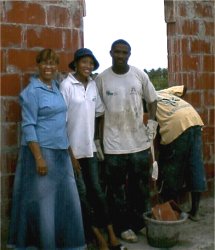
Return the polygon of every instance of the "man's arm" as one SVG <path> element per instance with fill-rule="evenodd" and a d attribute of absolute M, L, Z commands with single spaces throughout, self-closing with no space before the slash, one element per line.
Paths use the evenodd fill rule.
<path fill-rule="evenodd" d="M 156 118 L 157 104 L 157 100 L 153 101 L 155 102 L 149 103 L 148 104 L 148 109 L 149 119 L 151 120 L 155 120 Z"/>
<path fill-rule="evenodd" d="M 157 124 L 156 118 L 157 104 L 157 100 L 153 101 L 155 102 L 149 103 L 148 104 L 148 118 L 149 118 L 147 123 L 146 130 L 147 135 L 149 139 L 149 140 L 153 140 L 156 136 L 158 123 Z"/>

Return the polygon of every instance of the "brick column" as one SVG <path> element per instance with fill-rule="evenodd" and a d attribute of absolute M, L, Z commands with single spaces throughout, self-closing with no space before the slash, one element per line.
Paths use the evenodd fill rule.
<path fill-rule="evenodd" d="M 185 85 L 189 89 L 185 98 L 189 102 L 195 107 L 201 116 L 205 124 L 203 132 L 204 154 L 204 160 L 209 188 L 209 190 L 213 190 L 214 170 L 214 98 L 214 43 L 214 1 L 184 1 L 164 0 L 165 8 L 165 20 L 167 24 L 168 56 L 168 76 L 170 85 Z"/>

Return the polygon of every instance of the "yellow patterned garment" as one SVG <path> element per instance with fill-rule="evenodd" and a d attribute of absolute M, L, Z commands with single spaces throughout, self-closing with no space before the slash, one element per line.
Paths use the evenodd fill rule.
<path fill-rule="evenodd" d="M 160 127 L 161 144 L 169 144 L 185 131 L 188 128 L 196 125 L 203 126 L 203 122 L 201 118 L 195 109 L 187 102 L 180 98 L 183 94 L 184 86 L 182 85 L 180 86 L 175 86 L 159 91 L 157 91 L 158 97 L 157 110 L 156 117 Z"/>

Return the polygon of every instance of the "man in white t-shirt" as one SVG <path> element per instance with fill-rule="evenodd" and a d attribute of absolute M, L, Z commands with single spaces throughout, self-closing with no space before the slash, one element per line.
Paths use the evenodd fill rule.
<path fill-rule="evenodd" d="M 156 117 L 159 124 L 159 133 L 161 137 L 159 151 L 159 175 L 158 182 L 161 187 L 161 196 L 165 202 L 172 199 L 177 201 L 181 191 L 186 190 L 191 192 L 191 197 L 192 201 L 191 208 L 189 212 L 189 218 L 195 221 L 199 220 L 198 209 L 199 211 L 200 196 L 201 192 L 206 191 L 206 182 L 202 152 L 202 133 L 203 121 L 195 109 L 187 102 L 181 98 L 185 93 L 185 89 L 183 85 L 179 86 L 175 86 L 158 91 L 158 99 Z"/>
<path fill-rule="evenodd" d="M 120 39 L 112 43 L 110 54 L 112 58 L 112 66 L 101 73 L 95 78 L 100 95 L 105 107 L 103 138 L 107 183 L 107 192 L 114 221 L 115 228 L 119 235 L 125 240 L 131 242 L 135 242 L 138 240 L 135 232 L 139 231 L 144 225 L 142 214 L 149 209 L 150 203 L 149 187 L 150 151 L 150 144 L 154 137 L 156 132 L 157 124 L 155 120 L 157 95 L 153 85 L 149 79 L 146 73 L 133 66 L 128 65 L 128 60 L 131 53 L 131 47 L 127 41 Z M 146 127 L 143 121 L 143 98 L 148 103 L 149 113 L 149 119 Z"/>

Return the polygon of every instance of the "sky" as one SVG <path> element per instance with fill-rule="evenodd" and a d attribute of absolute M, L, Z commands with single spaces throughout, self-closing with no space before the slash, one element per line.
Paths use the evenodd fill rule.
<path fill-rule="evenodd" d="M 90 49 L 96 57 L 100 64 L 100 66 L 96 72 L 100 73 L 105 69 L 111 66 L 112 61 L 109 53 L 111 45 L 116 39 L 125 39 L 131 46 L 131 55 L 128 62 L 129 64 L 137 67 L 142 70 L 144 69 L 148 70 L 160 68 L 167 68 L 167 47 L 166 24 L 164 18 L 164 0 L 85 0 L 86 6 L 86 15 L 84 18 L 84 46 Z"/>

